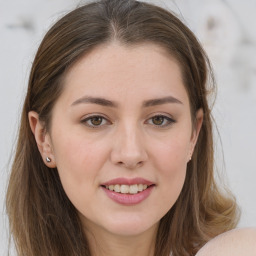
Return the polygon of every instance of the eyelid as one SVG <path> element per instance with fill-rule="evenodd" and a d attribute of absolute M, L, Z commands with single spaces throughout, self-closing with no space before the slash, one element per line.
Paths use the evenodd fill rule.
<path fill-rule="evenodd" d="M 96 129 L 94 128 L 100 128 L 106 125 L 112 124 L 107 117 L 106 118 L 103 114 L 99 114 L 95 113 L 94 114 L 90 114 L 83 117 L 80 122 L 90 128 Z M 99 117 L 106 121 L 109 124 L 91 125 L 87 124 L 86 122 L 95 117 Z"/>
<path fill-rule="evenodd" d="M 105 117 L 105 115 L 99 113 L 95 113 L 93 114 L 89 114 L 83 117 L 80 122 L 86 126 L 93 129 L 97 128 L 98 129 L 103 127 L 107 125 L 111 125 L 112 123 L 113 122 L 109 121 L 109 118 Z M 174 118 L 169 115 L 161 113 L 155 113 L 146 119 L 145 123 L 149 123 L 149 120 L 151 120 L 155 117 L 162 117 L 166 121 L 167 119 L 167 124 L 162 125 L 162 124 L 159 125 L 151 123 L 150 125 L 155 127 L 158 128 L 165 128 L 170 126 L 174 123 L 176 123 L 176 121 Z M 91 125 L 87 123 L 89 120 L 95 118 L 93 117 L 98 117 L 105 121 L 107 123 L 96 125 L 91 124 Z"/>
<path fill-rule="evenodd" d="M 148 120 L 152 120 L 155 117 L 161 117 L 168 121 L 168 123 L 163 125 L 149 124 L 157 128 L 165 128 L 172 125 L 172 124 L 176 123 L 176 120 L 172 117 L 169 116 L 169 115 L 157 113 L 158 114 L 155 114 L 150 117 L 145 121 L 148 122 Z"/>

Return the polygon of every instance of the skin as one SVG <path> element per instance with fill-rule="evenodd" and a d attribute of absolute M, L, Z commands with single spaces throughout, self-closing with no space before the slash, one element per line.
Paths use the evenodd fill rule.
<path fill-rule="evenodd" d="M 155 238 L 160 219 L 166 214 L 176 201 L 183 186 L 186 173 L 186 168 L 194 149 L 203 119 L 202 109 L 197 112 L 195 126 L 193 126 L 190 111 L 189 99 L 182 80 L 180 68 L 176 61 L 159 46 L 151 44 L 142 44 L 134 46 L 124 46 L 115 41 L 106 45 L 100 46 L 85 56 L 69 70 L 65 78 L 63 93 L 57 101 L 53 109 L 51 126 L 50 131 L 45 131 L 43 124 L 39 122 L 38 114 L 34 112 L 29 112 L 29 121 L 43 159 L 49 168 L 57 167 L 65 192 L 78 211 L 85 230 L 93 255 L 153 255 Z M 148 198 L 136 205 L 122 205 L 111 200 L 102 189 L 101 184 L 110 180 L 121 177 L 130 178 L 140 177 L 153 182 L 154 186 Z M 104 98 L 114 106 L 106 106 L 96 103 L 88 102 L 88 97 Z M 147 101 L 157 99 L 161 99 L 172 96 L 171 100 L 152 105 Z M 93 115 L 102 116 L 102 121 L 97 127 L 91 127 L 100 119 L 87 119 Z M 47 156 L 51 158 L 50 164 L 45 161 Z"/>
<path fill-rule="evenodd" d="M 214 256 L 218 255 L 219 256 L 256 256 L 256 228 L 243 228 L 241 229 L 237 229 L 229 231 L 218 236 L 213 239 L 206 244 L 195 256 Z"/>

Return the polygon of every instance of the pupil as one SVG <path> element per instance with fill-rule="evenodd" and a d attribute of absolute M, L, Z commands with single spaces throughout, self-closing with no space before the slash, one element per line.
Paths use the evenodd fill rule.
<path fill-rule="evenodd" d="M 153 123 L 157 125 L 161 125 L 163 123 L 164 119 L 163 117 L 159 116 L 153 118 Z"/>
<path fill-rule="evenodd" d="M 93 125 L 100 125 L 102 121 L 102 118 L 100 117 L 93 117 L 91 121 Z"/>

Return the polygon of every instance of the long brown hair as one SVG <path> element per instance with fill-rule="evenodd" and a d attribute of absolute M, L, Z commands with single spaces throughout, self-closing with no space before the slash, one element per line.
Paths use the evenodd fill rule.
<path fill-rule="evenodd" d="M 208 58 L 193 33 L 173 14 L 159 7 L 146 3 L 133 0 L 102 0 L 79 7 L 62 18 L 51 28 L 45 36 L 39 48 L 34 60 L 29 80 L 28 89 L 21 118 L 21 122 L 16 151 L 9 183 L 6 202 L 10 225 L 10 229 L 19 256 L 61 256 L 90 256 L 89 246 L 83 232 L 82 226 L 76 210 L 65 194 L 59 178 L 57 169 L 50 169 L 44 164 L 29 125 L 28 112 L 33 110 L 37 112 L 41 121 L 45 123 L 45 128 L 49 129 L 51 122 L 51 111 L 62 91 L 62 82 L 70 67 L 76 63 L 79 59 L 95 47 L 114 40 L 126 45 L 131 45 L 148 42 L 157 44 L 165 48 L 178 62 L 182 71 L 183 80 L 190 100 L 192 119 L 198 109 L 203 108 L 204 118 L 202 127 L 192 159 L 188 164 L 185 183 L 181 193 L 175 204 L 160 221 L 155 249 L 155 256 L 168 256 L 171 251 L 173 256 L 195 255 L 198 250 L 210 239 L 219 234 L 236 226 L 238 218 L 238 212 L 236 203 L 233 197 L 228 194 L 221 193 L 214 179 L 214 162 L 213 139 L 211 110 L 208 103 L 209 94 L 214 91 L 214 82 Z"/>

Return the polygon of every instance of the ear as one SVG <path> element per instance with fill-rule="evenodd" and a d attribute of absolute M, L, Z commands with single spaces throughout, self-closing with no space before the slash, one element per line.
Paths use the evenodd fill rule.
<path fill-rule="evenodd" d="M 39 120 L 39 114 L 34 111 L 29 111 L 28 116 L 30 127 L 35 138 L 39 151 L 46 166 L 50 168 L 54 168 L 56 167 L 54 155 L 51 141 L 49 133 L 46 132 L 44 124 Z M 45 160 L 48 158 L 50 161 Z"/>
<path fill-rule="evenodd" d="M 197 142 L 198 137 L 202 126 L 203 120 L 203 110 L 200 108 L 196 113 L 196 117 L 193 125 L 193 129 L 191 137 L 190 146 L 189 160 L 191 160 L 192 155 L 196 144 Z"/>

